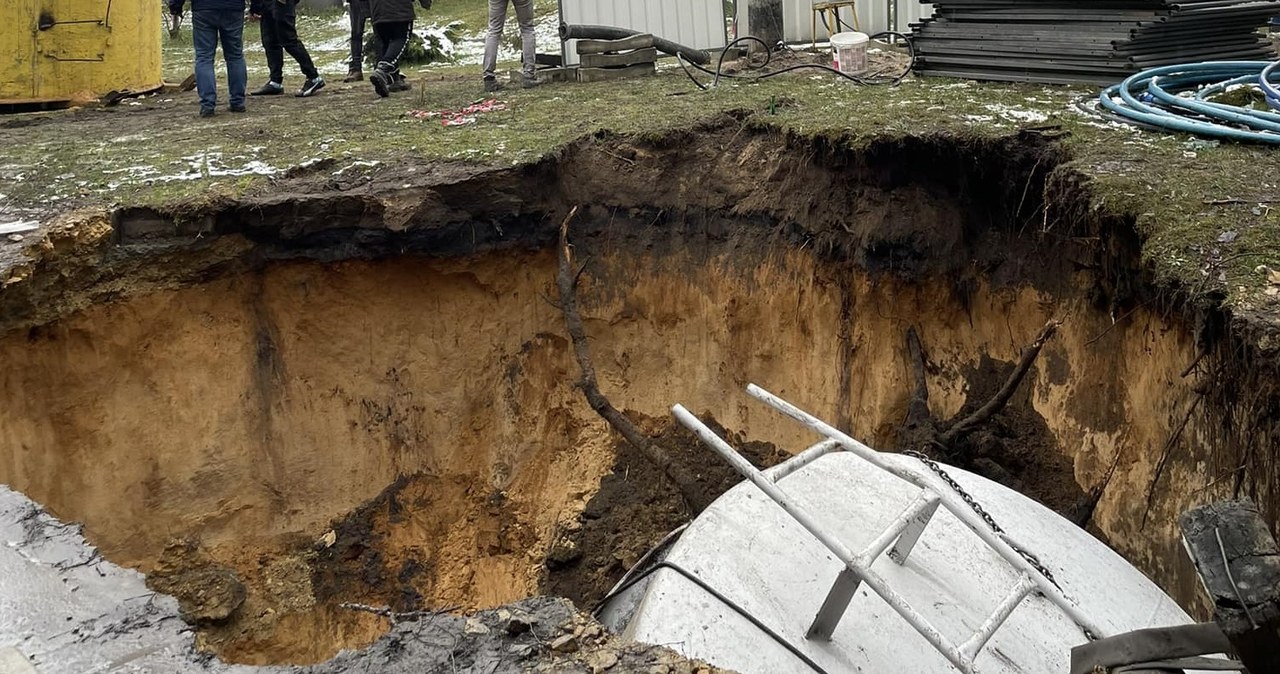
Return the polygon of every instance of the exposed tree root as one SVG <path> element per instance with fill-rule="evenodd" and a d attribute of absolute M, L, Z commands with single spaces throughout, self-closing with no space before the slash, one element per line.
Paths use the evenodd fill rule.
<path fill-rule="evenodd" d="M 1023 351 L 1020 361 L 997 394 L 993 398 L 972 414 L 951 426 L 940 438 L 940 442 L 945 446 L 951 447 L 956 441 L 975 430 L 987 422 L 1004 408 L 1018 388 L 1039 355 L 1044 346 L 1052 337 L 1060 326 L 1061 322 L 1054 320 L 1044 326 L 1033 343 Z"/>
<path fill-rule="evenodd" d="M 925 367 L 924 351 L 916 330 L 912 327 L 907 330 L 906 340 L 909 363 L 912 369 L 914 388 L 905 419 L 899 432 L 899 446 L 904 450 L 925 451 L 931 448 L 943 448 L 937 446 L 939 435 L 938 425 L 930 409 Z"/>
<path fill-rule="evenodd" d="M 917 450 L 930 447 L 948 452 L 961 440 L 986 424 L 1008 404 L 1047 343 L 1061 326 L 1061 321 L 1053 320 L 1045 325 L 1031 344 L 1023 350 L 1019 362 L 995 395 L 971 414 L 950 425 L 945 431 L 939 430 L 940 425 L 935 419 L 929 407 L 923 346 L 914 327 L 908 329 L 906 336 L 908 357 L 913 373 L 914 388 L 905 419 L 900 431 L 899 446 L 905 450 Z"/>
<path fill-rule="evenodd" d="M 700 504 L 699 491 L 689 478 L 675 470 L 673 462 L 665 451 L 654 443 L 624 414 L 618 410 L 600 390 L 590 354 L 588 340 L 577 302 L 576 289 L 582 269 L 574 270 L 573 252 L 568 240 L 568 228 L 579 208 L 575 206 L 562 222 L 559 232 L 559 266 L 557 280 L 561 307 L 581 373 L 577 386 L 582 390 L 588 404 L 648 460 L 676 485 L 688 507 L 696 511 Z"/>

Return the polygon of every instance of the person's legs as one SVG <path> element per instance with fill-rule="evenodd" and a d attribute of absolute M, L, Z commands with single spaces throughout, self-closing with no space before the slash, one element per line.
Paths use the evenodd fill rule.
<path fill-rule="evenodd" d="M 243 11 L 225 10 L 218 13 L 222 16 L 220 28 L 221 42 L 227 71 L 229 92 L 229 106 L 234 111 L 244 110 L 247 85 L 247 68 L 243 53 L 243 38 L 244 16 Z"/>
<path fill-rule="evenodd" d="M 488 0 L 489 16 L 489 25 L 486 40 L 483 61 L 483 71 L 485 80 L 491 80 L 495 78 L 496 72 L 498 51 L 506 17 L 507 7 L 509 0 Z"/>
<path fill-rule="evenodd" d="M 393 22 L 385 24 L 386 28 L 383 37 L 383 52 L 380 57 L 378 65 L 379 69 L 392 73 L 398 73 L 400 61 L 408 44 L 412 26 L 412 22 Z"/>
<path fill-rule="evenodd" d="M 356 75 L 362 73 L 363 57 L 363 41 L 365 24 L 368 18 L 369 5 L 367 0 L 350 0 L 349 9 L 349 14 L 351 30 L 350 43 L 350 55 L 349 74 L 345 81 L 359 81 Z"/>
<path fill-rule="evenodd" d="M 269 82 L 278 85 L 283 84 L 283 51 L 276 23 L 276 4 L 273 0 L 270 4 L 270 9 L 260 17 L 261 40 L 269 70 Z"/>
<path fill-rule="evenodd" d="M 217 98 L 216 87 L 216 79 L 213 66 L 214 57 L 217 45 L 217 28 L 216 11 L 192 11 L 192 19 L 195 74 L 202 115 L 211 114 L 216 107 Z"/>
<path fill-rule="evenodd" d="M 276 19 L 275 24 L 276 35 L 280 45 L 298 64 L 303 75 L 309 80 L 316 79 L 319 74 L 307 50 L 299 38 L 296 28 L 296 0 L 273 0 L 273 12 Z"/>
<path fill-rule="evenodd" d="M 412 24 L 408 22 L 386 22 L 373 25 L 381 47 L 376 70 L 369 78 L 378 95 L 384 97 L 394 90 L 403 90 L 400 82 L 403 78 L 399 72 L 399 62 L 407 46 Z"/>
<path fill-rule="evenodd" d="M 526 80 L 534 78 L 536 63 L 536 38 L 534 24 L 534 0 L 512 0 L 514 5 L 521 33 L 522 47 L 522 72 Z"/>

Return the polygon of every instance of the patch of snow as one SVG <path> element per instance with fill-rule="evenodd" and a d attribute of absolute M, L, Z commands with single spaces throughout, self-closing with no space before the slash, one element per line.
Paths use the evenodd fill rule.
<path fill-rule="evenodd" d="M 249 175 L 274 175 L 281 170 L 259 160 L 249 160 L 238 166 L 230 164 L 234 159 L 245 160 L 244 156 L 225 160 L 222 152 L 211 151 L 203 153 L 184 156 L 177 164 L 186 163 L 186 171 L 164 175 L 154 166 L 130 166 L 117 169 L 102 170 L 104 174 L 124 174 L 123 179 L 110 182 L 107 187 L 113 190 L 124 184 L 136 182 L 151 183 L 165 183 L 179 181 L 188 181 L 214 177 L 237 177 Z"/>
<path fill-rule="evenodd" d="M 987 110 L 1005 119 L 1018 122 L 1041 123 L 1046 121 L 1050 118 L 1046 113 L 1039 111 L 1008 105 L 994 103 L 982 106 Z"/>
<path fill-rule="evenodd" d="M 333 172 L 332 175 L 337 176 L 341 175 L 346 171 L 360 167 L 376 167 L 382 163 L 379 161 L 372 161 L 358 160 Z"/>

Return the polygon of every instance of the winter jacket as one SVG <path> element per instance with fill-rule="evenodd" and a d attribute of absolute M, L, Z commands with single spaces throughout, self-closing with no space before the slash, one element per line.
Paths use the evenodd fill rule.
<path fill-rule="evenodd" d="M 233 11 L 238 10 L 243 12 L 246 5 L 246 0 L 191 0 L 191 11 L 206 11 L 210 10 L 215 11 Z M 168 5 L 170 13 L 179 15 L 183 14 L 184 6 L 187 0 L 168 0 Z"/>
<path fill-rule="evenodd" d="M 373 24 L 399 22 L 413 22 L 415 15 L 414 0 L 369 0 L 371 20 Z M 433 0 L 417 0 L 426 9 L 430 9 Z"/>
<path fill-rule="evenodd" d="M 279 2 L 290 2 L 296 4 L 297 0 L 249 0 L 250 13 L 259 16 L 265 16 L 273 13 L 272 6 Z"/>

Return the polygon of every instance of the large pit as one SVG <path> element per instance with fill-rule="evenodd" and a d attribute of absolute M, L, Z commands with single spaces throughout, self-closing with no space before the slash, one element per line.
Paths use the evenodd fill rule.
<path fill-rule="evenodd" d="M 1091 529 L 1194 610 L 1197 585 L 1175 537 L 1175 516 L 1194 503 L 1238 494 L 1255 497 L 1274 515 L 1270 390 L 1222 315 L 1144 281 L 1138 238 L 1123 218 L 1092 211 L 1053 140 L 1030 134 L 979 143 L 935 138 L 853 147 L 838 141 L 789 138 L 732 122 L 661 139 L 595 138 L 535 166 L 488 172 L 456 167 L 423 169 L 412 186 L 385 193 L 334 194 L 317 187 L 260 204 L 203 204 L 189 212 L 119 211 L 110 245 L 52 256 L 22 283 L 5 289 L 0 398 L 0 479 L 84 529 L 107 558 L 148 573 L 152 587 L 181 597 L 214 593 L 230 571 L 245 585 L 245 600 L 230 616 L 200 622 L 202 643 L 230 662 L 314 663 L 373 641 L 387 628 L 383 617 L 341 606 L 353 603 L 399 610 L 489 608 L 535 594 L 566 595 L 586 608 L 651 544 L 690 515 L 676 492 L 585 404 L 557 296 L 555 230 L 570 205 L 585 206 L 570 232 L 585 271 L 579 295 L 603 392 L 674 452 L 711 499 L 734 480 L 665 419 L 672 402 L 711 415 L 767 463 L 813 439 L 742 394 L 746 383 L 759 383 L 883 448 L 895 448 L 914 384 L 904 335 L 914 327 L 924 347 L 930 405 L 939 419 L 950 419 L 989 398 L 1046 321 L 1064 321 L 1011 405 L 962 456 L 944 457 L 1021 489 Z"/>

